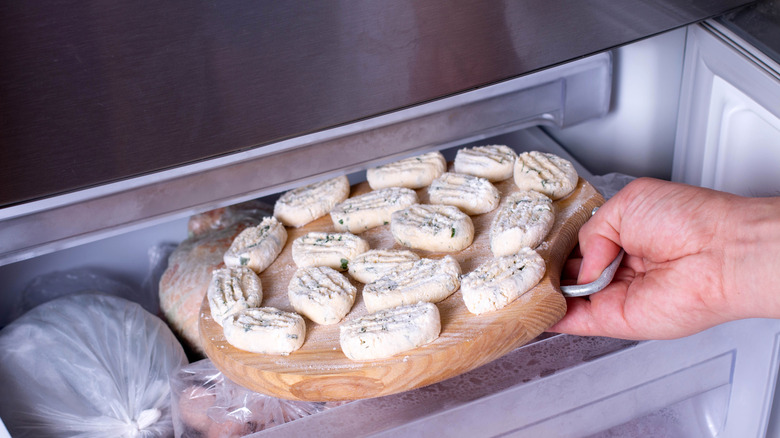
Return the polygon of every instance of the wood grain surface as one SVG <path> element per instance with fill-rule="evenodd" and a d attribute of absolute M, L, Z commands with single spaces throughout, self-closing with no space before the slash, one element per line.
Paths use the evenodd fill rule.
<path fill-rule="evenodd" d="M 564 261 L 576 244 L 578 230 L 591 215 L 592 209 L 605 201 L 586 180 L 580 179 L 574 192 L 567 197 L 555 202 L 556 221 L 546 240 L 536 249 L 547 263 L 546 274 L 538 285 L 502 310 L 473 316 L 466 308 L 459 290 L 438 305 L 441 315 L 442 330 L 438 339 L 422 347 L 382 360 L 356 362 L 347 358 L 339 347 L 339 325 L 320 325 L 306 319 L 307 333 L 304 345 L 288 356 L 261 355 L 236 349 L 226 342 L 221 327 L 211 318 L 208 301 L 204 298 L 200 314 L 200 332 L 204 349 L 217 368 L 233 381 L 252 390 L 281 398 L 310 401 L 336 401 L 377 397 L 428 385 L 468 371 L 489 362 L 530 341 L 556 322 L 566 313 L 566 302 L 559 290 L 560 274 Z M 262 305 L 293 311 L 287 297 L 287 285 L 296 268 L 291 256 L 291 244 L 294 239 L 310 231 L 334 231 L 329 215 L 299 228 L 288 228 L 288 242 L 277 260 L 260 275 L 264 296 Z M 476 230 L 474 244 L 462 251 L 454 253 L 438 253 L 414 250 L 422 257 L 438 258 L 450 254 L 459 262 L 464 275 L 492 257 L 489 245 L 489 228 L 495 211 L 472 217 Z M 359 234 L 374 248 L 403 248 L 394 242 L 389 227 L 385 225 Z M 362 283 L 350 280 L 359 289 L 355 304 L 345 321 L 367 314 L 362 298 Z M 502 197 L 517 189 L 511 179 L 496 183 Z M 352 187 L 351 197 L 371 190 L 365 182 Z M 421 203 L 428 202 L 425 188 L 418 191 Z"/>

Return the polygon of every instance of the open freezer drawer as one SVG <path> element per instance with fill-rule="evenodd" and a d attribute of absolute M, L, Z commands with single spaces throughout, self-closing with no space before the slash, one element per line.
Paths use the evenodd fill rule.
<path fill-rule="evenodd" d="M 732 323 L 677 341 L 632 342 L 623 340 L 562 335 L 542 335 L 534 341 L 485 366 L 445 381 L 408 392 L 373 399 L 356 401 L 255 434 L 261 436 L 418 436 L 437 431 L 447 436 L 612 436 L 663 430 L 674 436 L 719 436 L 725 431 L 747 432 L 744 436 L 761 436 L 766 426 L 774 385 L 772 369 L 777 367 L 780 321 L 752 320 Z M 20 262 L 28 276 L 91 254 L 92 260 L 111 247 L 133 241 L 154 242 L 172 231 L 179 233 L 187 224 L 177 220 L 170 223 L 137 231 Z M 458 146 L 487 142 L 509 144 L 524 150 L 542 150 L 573 158 L 539 128 L 530 128 Z M 574 161 L 578 171 L 585 179 L 598 180 Z M 451 158 L 456 148 L 442 151 Z M 0 269 L 9 276 L 7 266 Z"/>
<path fill-rule="evenodd" d="M 635 343 L 603 338 L 584 338 L 565 335 L 557 335 L 523 347 L 488 365 L 453 379 L 408 393 L 377 399 L 358 401 L 251 436 L 426 436 L 434 431 L 442 436 L 593 437 L 625 436 L 726 437 L 762 437 L 766 431 L 774 390 L 773 372 L 778 366 L 780 322 L 772 320 L 745 320 L 731 323 L 679 340 Z"/>

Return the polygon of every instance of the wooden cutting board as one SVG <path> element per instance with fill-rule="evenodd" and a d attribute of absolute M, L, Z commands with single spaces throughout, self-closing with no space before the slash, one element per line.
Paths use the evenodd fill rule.
<path fill-rule="evenodd" d="M 261 355 L 236 349 L 226 342 L 221 327 L 211 318 L 208 301 L 204 298 L 200 315 L 200 333 L 205 351 L 217 368 L 233 381 L 254 391 L 286 399 L 313 401 L 329 401 L 350 400 L 382 396 L 432 384 L 481 366 L 532 340 L 560 319 L 566 312 L 566 302 L 559 289 L 560 274 L 564 261 L 576 244 L 578 230 L 591 215 L 592 209 L 605 201 L 586 180 L 580 179 L 574 192 L 564 199 L 555 202 L 556 220 L 551 232 L 537 250 L 547 262 L 546 274 L 538 285 L 506 307 L 495 312 L 475 316 L 466 309 L 459 290 L 439 304 L 442 330 L 438 339 L 427 345 L 387 359 L 358 363 L 347 358 L 339 347 L 339 325 L 320 325 L 306 319 L 307 333 L 304 345 L 288 356 Z M 262 305 L 293 311 L 287 297 L 287 284 L 297 268 L 291 258 L 291 245 L 294 239 L 310 231 L 334 231 L 329 215 L 299 228 L 288 228 L 288 242 L 277 260 L 260 275 L 264 295 Z M 464 275 L 492 257 L 489 245 L 489 228 L 495 211 L 472 217 L 475 227 L 475 239 L 471 246 L 457 253 L 448 253 L 457 259 Z M 392 238 L 388 224 L 359 234 L 374 248 L 401 248 Z M 356 302 L 345 321 L 367 314 L 362 298 L 362 284 L 352 280 L 358 291 Z M 503 196 L 518 189 L 510 179 L 495 184 Z M 353 186 L 351 197 L 371 190 L 366 182 Z M 421 257 L 440 258 L 446 254 L 421 251 L 416 251 Z M 427 202 L 427 192 L 423 189 L 418 191 L 421 203 Z"/>

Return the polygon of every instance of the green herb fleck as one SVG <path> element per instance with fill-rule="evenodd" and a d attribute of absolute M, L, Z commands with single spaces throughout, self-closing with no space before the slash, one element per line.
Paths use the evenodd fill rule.
<path fill-rule="evenodd" d="M 456 229 L 454 227 L 452 228 L 451 229 L 451 238 L 455 238 L 454 237 L 456 233 Z"/>
<path fill-rule="evenodd" d="M 341 264 L 341 269 L 343 270 L 347 270 L 348 268 L 348 260 L 344 258 L 343 258 L 340 260 Z"/>
<path fill-rule="evenodd" d="M 239 262 L 241 266 L 245 266 L 249 264 L 250 259 L 246 257 L 244 257 L 243 256 L 239 258 Z"/>
<path fill-rule="evenodd" d="M 343 219 L 339 219 L 339 223 L 343 225 Z"/>

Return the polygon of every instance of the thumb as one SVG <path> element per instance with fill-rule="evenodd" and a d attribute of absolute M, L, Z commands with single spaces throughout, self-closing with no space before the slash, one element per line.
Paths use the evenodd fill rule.
<path fill-rule="evenodd" d="M 579 231 L 579 243 L 582 260 L 578 277 L 578 284 L 584 284 L 594 281 L 615 258 L 621 249 L 618 227 L 613 226 L 614 217 L 618 217 L 618 225 L 620 220 L 612 204 L 606 203 Z"/>

